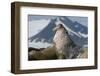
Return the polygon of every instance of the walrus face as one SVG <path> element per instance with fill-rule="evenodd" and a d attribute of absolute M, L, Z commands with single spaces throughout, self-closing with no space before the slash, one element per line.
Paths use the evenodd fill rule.
<path fill-rule="evenodd" d="M 58 24 L 60 25 L 55 25 L 57 26 L 53 28 L 54 33 L 55 32 L 59 29 L 63 28 L 65 31 L 67 35 L 68 33 L 68 32 L 64 27 L 62 24 Z"/>
<path fill-rule="evenodd" d="M 55 25 L 57 26 L 53 28 L 53 30 L 55 33 L 58 29 L 63 28 L 63 25 L 61 24 L 57 25 Z"/>

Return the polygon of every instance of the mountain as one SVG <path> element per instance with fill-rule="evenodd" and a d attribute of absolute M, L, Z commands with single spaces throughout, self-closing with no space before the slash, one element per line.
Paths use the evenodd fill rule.
<path fill-rule="evenodd" d="M 67 25 L 67 27 L 71 29 L 71 30 L 75 32 L 80 36 L 75 35 L 77 34 L 70 35 L 71 38 L 77 45 L 82 46 L 89 43 L 86 42 L 88 42 L 88 38 L 87 33 L 88 35 L 88 30 L 87 26 L 85 26 L 81 24 L 76 21 L 74 22 L 67 18 L 68 17 L 63 17 L 63 19 L 60 18 L 60 21 L 66 25 Z"/>
<path fill-rule="evenodd" d="M 76 21 L 74 22 L 67 18 L 68 17 L 63 17 L 63 20 L 61 17 L 60 19 L 66 26 L 67 24 L 67 28 L 68 27 L 74 31 L 77 32 L 79 31 L 85 34 L 87 34 L 88 30 L 87 26 L 85 26 Z"/>
<path fill-rule="evenodd" d="M 30 38 L 29 39 L 31 43 L 34 39 L 35 41 L 36 42 L 42 42 L 40 41 L 51 43 L 53 38 L 54 34 L 52 31 L 55 26 L 56 19 L 52 19 L 50 22 L 42 31 L 35 35 Z"/>
<path fill-rule="evenodd" d="M 66 30 L 68 30 L 70 38 L 74 41 L 74 43 L 80 46 L 83 46 L 88 44 L 87 41 L 88 43 L 88 38 L 87 33 L 88 35 L 88 30 L 87 26 L 85 26 L 80 23 L 76 21 L 73 21 L 67 17 L 63 16 L 62 16 L 52 19 L 51 20 L 46 27 L 37 34 L 33 36 L 32 35 L 29 39 L 29 44 L 33 43 L 32 42 L 36 43 L 40 42 L 41 43 L 46 43 L 51 44 L 54 36 L 54 32 L 52 30 L 56 25 L 57 23 L 61 23 L 65 26 Z"/>

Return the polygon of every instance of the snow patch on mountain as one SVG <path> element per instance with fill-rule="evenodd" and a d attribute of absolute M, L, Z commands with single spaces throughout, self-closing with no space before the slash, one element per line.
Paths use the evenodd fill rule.
<path fill-rule="evenodd" d="M 43 38 L 41 41 L 37 42 L 36 43 L 36 39 L 33 40 L 33 41 L 29 43 L 29 47 L 33 47 L 34 46 L 36 48 L 46 48 L 52 46 L 54 45 L 52 43 L 44 42 Z"/>
<path fill-rule="evenodd" d="M 87 38 L 89 36 L 86 34 L 84 34 L 80 32 L 77 33 L 82 37 Z"/>

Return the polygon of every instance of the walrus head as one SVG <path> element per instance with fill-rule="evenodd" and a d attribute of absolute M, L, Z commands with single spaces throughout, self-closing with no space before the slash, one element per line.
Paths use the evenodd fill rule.
<path fill-rule="evenodd" d="M 55 32 L 59 29 L 63 28 L 66 32 L 68 35 L 68 32 L 63 25 L 64 24 L 57 24 L 59 25 L 55 25 L 57 26 L 53 28 L 54 33 Z"/>

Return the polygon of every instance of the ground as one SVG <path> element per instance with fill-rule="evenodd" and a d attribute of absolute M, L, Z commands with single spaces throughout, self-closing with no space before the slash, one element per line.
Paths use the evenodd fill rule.
<path fill-rule="evenodd" d="M 29 60 L 52 60 L 57 59 L 56 50 L 56 48 L 54 47 L 46 47 L 48 48 L 35 49 L 34 51 L 34 48 L 32 48 L 29 50 L 28 57 Z M 81 53 L 79 54 L 77 58 L 88 58 L 88 48 L 83 48 Z"/>

